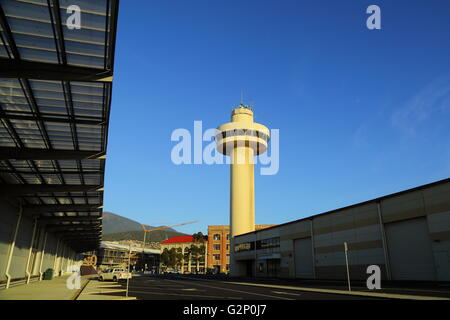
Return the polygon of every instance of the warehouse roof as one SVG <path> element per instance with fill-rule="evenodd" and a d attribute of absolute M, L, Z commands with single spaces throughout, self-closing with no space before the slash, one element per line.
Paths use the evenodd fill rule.
<path fill-rule="evenodd" d="M 101 240 L 101 225 L 105 161 L 110 108 L 118 7 L 118 0 L 28 0 L 0 0 L 0 193 L 19 200 L 23 205 L 24 213 L 37 216 L 48 232 L 54 233 L 77 251 L 86 251 L 97 248 Z M 71 4 L 80 7 L 81 21 L 80 29 L 70 28 L 66 23 L 70 15 L 67 9 Z"/>
<path fill-rule="evenodd" d="M 129 246 L 124 244 L 120 244 L 103 241 L 102 241 L 100 245 L 100 248 L 109 249 L 113 250 L 128 251 L 131 249 L 132 252 L 142 252 L 143 248 L 142 247 L 134 246 Z M 158 249 L 146 248 L 145 247 L 144 252 L 148 254 L 160 254 L 162 250 Z"/>
<path fill-rule="evenodd" d="M 235 237 L 239 237 L 262 231 L 267 231 L 267 230 L 285 226 L 303 221 L 310 220 L 314 219 L 314 218 L 323 216 L 339 212 L 348 209 L 354 208 L 358 206 L 374 203 L 377 203 L 384 200 L 402 195 L 407 193 L 414 192 L 433 187 L 445 184 L 450 182 L 450 178 L 445 179 L 441 180 L 419 186 L 409 189 L 401 191 L 391 194 L 383 196 L 373 199 L 358 203 L 325 212 L 318 214 L 313 215 L 302 218 L 288 222 L 272 226 L 264 229 L 252 231 L 239 235 Z"/>

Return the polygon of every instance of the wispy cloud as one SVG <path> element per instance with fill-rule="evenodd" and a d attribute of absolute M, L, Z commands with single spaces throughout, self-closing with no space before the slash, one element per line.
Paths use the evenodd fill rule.
<path fill-rule="evenodd" d="M 360 124 L 354 132 L 353 135 L 353 144 L 354 146 L 359 148 L 368 146 L 367 135 L 367 126 L 364 124 Z"/>
<path fill-rule="evenodd" d="M 395 111 L 392 115 L 390 120 L 393 127 L 400 129 L 404 134 L 411 135 L 416 135 L 421 127 L 429 121 L 437 120 L 450 110 L 450 76 L 449 76 L 436 79 L 424 88 L 412 96 L 412 98 L 404 105 Z"/>

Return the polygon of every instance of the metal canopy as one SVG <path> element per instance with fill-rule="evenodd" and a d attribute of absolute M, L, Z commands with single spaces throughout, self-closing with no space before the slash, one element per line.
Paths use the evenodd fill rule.
<path fill-rule="evenodd" d="M 69 240 L 72 248 L 77 251 L 89 251 L 97 248 L 101 240 L 101 225 L 105 163 L 111 98 L 118 6 L 118 0 L 0 0 L 0 193 L 8 199 L 21 201 L 25 214 L 33 215 L 47 225 L 46 230 Z M 67 9 L 74 4 L 80 8 L 80 29 L 70 27 L 67 22 L 74 12 Z"/>

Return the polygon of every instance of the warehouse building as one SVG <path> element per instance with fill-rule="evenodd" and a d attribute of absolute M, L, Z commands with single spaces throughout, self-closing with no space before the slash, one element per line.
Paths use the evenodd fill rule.
<path fill-rule="evenodd" d="M 381 280 L 450 281 L 450 178 L 440 181 L 346 207 L 290 222 L 266 229 L 240 235 L 234 238 L 233 253 L 237 264 L 231 266 L 231 276 L 249 276 L 312 279 L 346 279 L 347 275 L 344 248 L 344 243 L 348 243 L 348 259 L 350 278 L 356 280 L 368 279 L 367 266 L 377 265 L 381 268 Z"/>
<path fill-rule="evenodd" d="M 145 248 L 134 246 L 115 243 L 106 241 L 102 241 L 99 248 L 95 253 L 98 259 L 97 265 L 100 270 L 112 267 L 120 267 L 127 268 L 130 263 L 130 270 L 137 270 L 150 271 L 154 273 L 157 273 L 159 269 L 160 259 L 160 249 Z"/>

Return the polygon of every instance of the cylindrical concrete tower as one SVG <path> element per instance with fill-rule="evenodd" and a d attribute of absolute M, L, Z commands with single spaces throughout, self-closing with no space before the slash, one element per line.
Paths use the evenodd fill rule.
<path fill-rule="evenodd" d="M 218 129 L 220 132 L 216 137 L 217 148 L 220 153 L 230 156 L 231 165 L 230 186 L 230 229 L 232 237 L 255 230 L 254 181 L 254 156 L 262 154 L 266 151 L 270 135 L 269 129 L 266 126 L 253 122 L 253 111 L 242 104 L 238 108 L 234 109 L 231 116 L 231 122 L 221 125 Z"/>

